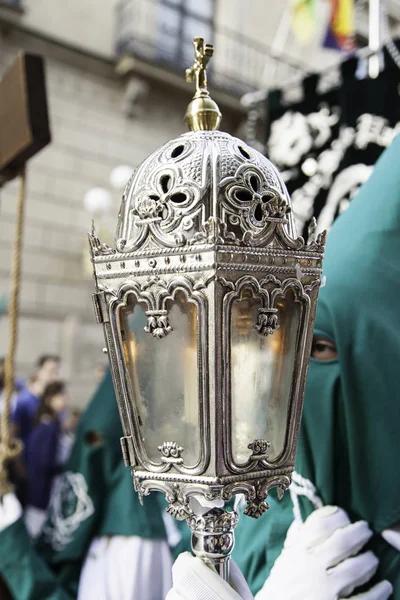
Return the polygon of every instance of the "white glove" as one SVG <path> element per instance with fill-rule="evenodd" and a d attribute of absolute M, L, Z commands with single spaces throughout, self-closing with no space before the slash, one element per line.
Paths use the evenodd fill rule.
<path fill-rule="evenodd" d="M 386 581 L 381 582 L 366 592 L 358 595 L 351 595 L 355 588 L 368 582 L 377 570 L 378 560 L 372 552 L 358 553 L 373 535 L 366 522 L 360 521 L 352 524 L 344 511 L 338 507 L 326 506 L 313 512 L 303 524 L 294 522 L 289 529 L 282 552 L 277 559 L 265 584 L 256 596 L 256 600 L 269 600 L 274 597 L 286 600 L 335 600 L 346 597 L 352 600 L 386 600 L 392 594 L 392 585 Z"/>
<path fill-rule="evenodd" d="M 166 600 L 253 600 L 253 597 L 241 572 L 235 563 L 231 559 L 230 564 L 230 585 L 226 582 L 210 567 L 205 564 L 201 559 L 194 557 L 189 553 L 185 552 L 178 556 L 172 568 L 173 587 L 166 596 Z"/>
<path fill-rule="evenodd" d="M 0 498 L 0 531 L 4 530 L 4 529 L 18 520 L 22 515 L 22 508 L 17 498 L 14 493 L 8 493 Z"/>

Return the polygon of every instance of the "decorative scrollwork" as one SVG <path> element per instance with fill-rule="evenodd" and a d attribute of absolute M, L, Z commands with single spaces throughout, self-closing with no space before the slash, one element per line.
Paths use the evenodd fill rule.
<path fill-rule="evenodd" d="M 176 170 L 172 169 L 167 169 L 154 178 L 153 190 L 150 186 L 146 188 L 138 195 L 135 206 L 132 211 L 134 215 L 138 217 L 138 223 L 157 220 L 164 221 L 167 223 L 177 218 L 180 214 L 178 209 L 179 205 L 186 205 L 193 200 L 193 192 L 187 189 Z"/>
<path fill-rule="evenodd" d="M 308 243 L 308 244 L 305 249 L 316 252 L 323 254 L 325 248 L 327 232 L 323 231 L 317 235 L 315 239 Z"/>
<path fill-rule="evenodd" d="M 94 256 L 101 256 L 115 254 L 116 250 L 110 247 L 106 244 L 101 242 L 99 238 L 96 233 L 94 222 L 92 220 L 92 230 L 89 236 L 89 241 L 90 247 Z"/>
<path fill-rule="evenodd" d="M 235 512 L 227 512 L 221 509 L 216 508 L 211 512 L 201 516 L 193 515 L 188 518 L 187 523 L 192 531 L 201 532 L 207 532 L 219 534 L 228 533 L 234 529 L 238 522 L 238 514 Z"/>
<path fill-rule="evenodd" d="M 148 320 L 147 322 L 147 326 L 144 327 L 144 331 L 153 335 L 153 337 L 160 339 L 164 338 L 169 333 L 173 330 L 169 323 L 168 313 L 167 310 L 161 310 L 159 311 L 147 311 L 146 314 Z"/>
<path fill-rule="evenodd" d="M 252 518 L 256 519 L 263 515 L 269 508 L 269 504 L 263 500 L 257 499 L 255 501 L 249 502 L 244 510 L 244 514 Z"/>
<path fill-rule="evenodd" d="M 263 457 L 267 458 L 267 451 L 271 444 L 270 442 L 262 439 L 257 439 L 248 445 L 248 448 L 252 450 L 252 456 L 257 458 L 258 461 L 261 457 Z"/>
<path fill-rule="evenodd" d="M 251 165 L 245 165 L 240 166 L 233 177 L 229 177 L 222 181 L 220 185 L 225 186 L 225 192 L 229 207 L 236 209 L 235 213 L 231 212 L 229 219 L 231 223 L 236 224 L 241 220 L 243 226 L 246 222 L 247 228 L 252 230 L 265 227 L 265 221 L 269 218 L 284 218 L 286 214 L 290 209 L 284 199 L 280 196 L 279 192 L 269 186 L 259 169 Z"/>
<path fill-rule="evenodd" d="M 260 308 L 258 310 L 257 324 L 253 326 L 261 335 L 265 336 L 270 335 L 276 330 L 280 328 L 279 322 L 278 320 L 277 309 L 271 308 L 268 309 Z"/>
<path fill-rule="evenodd" d="M 205 514 L 201 517 L 195 516 L 189 502 L 190 497 L 201 495 L 208 501 L 219 500 L 229 502 L 234 494 L 244 494 L 248 506 L 243 513 L 253 518 L 259 518 L 268 508 L 266 501 L 270 489 L 277 488 L 278 497 L 281 498 L 291 481 L 292 467 L 286 467 L 283 471 L 265 472 L 262 479 L 248 480 L 246 475 L 239 475 L 236 481 L 220 485 L 212 485 L 198 484 L 195 478 L 188 478 L 184 481 L 176 482 L 170 482 L 154 477 L 140 481 L 136 472 L 133 470 L 135 489 L 142 497 L 147 495 L 154 490 L 163 492 L 169 505 L 167 512 L 179 520 L 189 519 L 188 523 L 193 531 L 206 531 L 218 533 L 224 533 L 230 528 L 235 526 L 237 522 L 237 516 L 222 509 L 212 508 L 212 514 Z"/>
<path fill-rule="evenodd" d="M 159 245 L 170 247 L 182 246 L 193 236 L 194 220 L 198 214 L 201 195 L 201 186 L 194 181 L 187 185 L 185 176 L 181 167 L 178 167 L 170 157 L 170 162 L 160 168 L 159 164 L 155 163 L 149 179 L 141 179 L 141 169 L 138 170 L 138 178 L 132 182 L 132 186 L 123 199 L 123 204 L 121 208 L 117 247 L 119 251 L 130 251 L 141 246 L 145 239 L 157 241 Z M 135 232 L 135 238 L 128 239 L 128 232 Z"/>
<path fill-rule="evenodd" d="M 165 463 L 178 464 L 182 464 L 183 460 L 181 456 L 184 449 L 183 447 L 179 445 L 174 440 L 169 442 L 163 442 L 158 448 L 162 455 L 161 461 Z"/>
<path fill-rule="evenodd" d="M 181 521 L 186 520 L 193 514 L 188 504 L 184 504 L 178 500 L 169 504 L 166 510 L 168 514 L 177 520 Z"/>
<path fill-rule="evenodd" d="M 266 246 L 276 238 L 283 243 L 284 247 L 297 248 L 304 244 L 302 238 L 294 239 L 290 238 L 287 231 L 288 219 L 291 209 L 286 199 L 279 189 L 271 186 L 260 169 L 254 165 L 242 164 L 238 168 L 233 176 L 227 177 L 221 182 L 221 187 L 225 190 L 221 198 L 228 222 L 242 231 L 242 242 L 246 245 L 255 245 Z"/>
<path fill-rule="evenodd" d="M 130 252 L 143 247 L 173 247 L 209 243 L 260 246 L 268 245 L 276 233 L 286 246 L 299 248 L 299 241 L 290 237 L 294 230 L 290 213 L 290 201 L 281 177 L 268 159 L 253 149 L 245 150 L 243 142 L 226 133 L 215 131 L 199 131 L 184 135 L 169 142 L 153 154 L 138 168 L 125 191 L 120 211 L 117 235 L 117 247 L 120 252 Z"/>
<path fill-rule="evenodd" d="M 195 234 L 190 243 L 191 244 L 205 243 L 210 244 L 218 243 L 219 244 L 241 244 L 234 233 L 228 230 L 227 224 L 217 217 L 211 217 L 202 225 L 202 231 Z"/>

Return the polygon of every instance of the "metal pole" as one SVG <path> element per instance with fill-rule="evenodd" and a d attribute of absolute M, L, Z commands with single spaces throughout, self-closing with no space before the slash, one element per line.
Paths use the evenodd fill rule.
<path fill-rule="evenodd" d="M 233 511 L 228 511 L 218 508 L 214 508 L 200 516 L 193 515 L 187 519 L 187 523 L 192 533 L 192 538 L 191 543 L 194 554 L 208 564 L 212 565 L 223 579 L 229 581 L 229 565 L 230 557 L 234 547 L 234 528 L 236 527 L 239 517 L 237 512 Z"/>

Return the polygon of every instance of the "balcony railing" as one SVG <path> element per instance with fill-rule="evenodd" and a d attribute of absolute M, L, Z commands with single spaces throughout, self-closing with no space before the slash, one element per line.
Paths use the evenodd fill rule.
<path fill-rule="evenodd" d="M 23 7 L 23 3 L 22 0 L 0 0 L 0 7 L 6 7 L 11 8 L 18 11 L 22 11 Z"/>
<path fill-rule="evenodd" d="M 274 57 L 268 47 L 241 34 L 222 27 L 212 25 L 210 20 L 198 14 L 192 14 L 185 7 L 185 2 L 177 2 L 173 0 L 120 0 L 116 8 L 116 56 L 131 55 L 176 73 L 182 73 L 193 61 L 193 53 L 192 38 L 199 35 L 215 44 L 216 51 L 210 65 L 208 76 L 210 86 L 234 96 L 240 96 L 246 93 L 289 79 L 305 70 L 286 57 Z M 202 1 L 198 0 L 197 6 L 202 7 Z"/>

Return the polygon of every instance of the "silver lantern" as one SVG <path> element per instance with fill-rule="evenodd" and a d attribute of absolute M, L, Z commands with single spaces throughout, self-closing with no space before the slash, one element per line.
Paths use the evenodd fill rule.
<path fill-rule="evenodd" d="M 265 512 L 267 492 L 274 486 L 281 495 L 290 484 L 294 463 L 321 271 L 325 235 L 311 236 L 308 244 L 296 236 L 289 195 L 277 170 L 267 158 L 235 137 L 217 130 L 221 115 L 208 93 L 205 68 L 213 47 L 195 38 L 196 64 L 186 72 L 188 79 L 196 81 L 196 93 L 184 117 L 191 131 L 165 144 L 142 163 L 130 178 L 123 195 L 114 250 L 100 241 L 93 230 L 89 236 L 96 288 L 93 298 L 97 319 L 103 326 L 124 435 L 121 439 L 124 461 L 132 470 L 135 488 L 141 497 L 155 490 L 165 493 L 170 515 L 187 521 L 192 531 L 193 552 L 215 565 L 226 578 L 229 556 L 234 544 L 233 530 L 238 518 L 229 501 L 237 494 L 243 494 L 247 503 L 244 513 L 256 519 Z"/>

